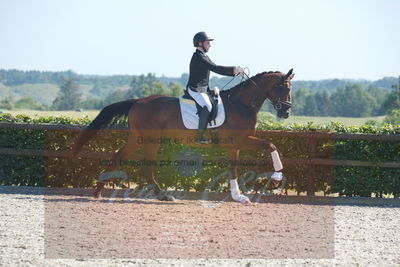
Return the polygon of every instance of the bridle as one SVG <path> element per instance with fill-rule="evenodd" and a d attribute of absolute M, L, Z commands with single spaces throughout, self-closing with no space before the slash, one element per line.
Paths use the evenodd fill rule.
<path fill-rule="evenodd" d="M 278 90 L 279 94 L 278 99 L 274 102 L 273 102 L 267 97 L 268 99 L 271 103 L 275 110 L 279 111 L 283 108 L 287 109 L 291 108 L 292 104 L 290 101 L 287 101 L 281 100 L 283 90 L 284 91 L 288 91 L 291 89 L 285 86 L 285 84 L 289 82 L 289 81 L 284 74 L 281 77 L 281 81 L 271 89 L 275 90 L 273 89 Z M 256 86 L 258 90 L 257 94 L 254 95 L 250 103 L 250 106 L 254 109 L 262 91 L 255 81 L 254 81 L 245 73 L 244 73 L 247 78 L 247 80 L 249 80 Z"/>
<path fill-rule="evenodd" d="M 281 100 L 281 95 L 283 91 L 288 91 L 291 89 L 285 86 L 285 84 L 289 82 L 285 77 L 285 75 L 283 75 L 282 74 L 280 83 L 279 83 L 272 88 L 278 90 L 279 94 L 279 95 L 276 101 L 274 102 L 270 101 L 272 104 L 275 110 L 279 111 L 280 110 L 284 107 L 286 110 L 290 108 L 291 108 L 292 104 L 290 101 L 285 101 Z"/>

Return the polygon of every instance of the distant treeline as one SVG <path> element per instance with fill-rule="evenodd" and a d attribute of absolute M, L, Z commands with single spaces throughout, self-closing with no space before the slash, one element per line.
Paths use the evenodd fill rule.
<path fill-rule="evenodd" d="M 370 85 L 366 88 L 361 84 L 353 83 L 355 84 L 349 84 L 330 93 L 329 94 L 326 90 L 313 92 L 313 91 L 304 88 L 294 91 L 293 96 L 293 112 L 298 115 L 313 116 L 327 116 L 350 117 L 363 117 L 385 115 L 388 111 L 397 107 L 393 100 L 394 100 L 398 97 L 393 94 L 397 93 L 393 90 L 392 91 L 379 89 Z"/>
<path fill-rule="evenodd" d="M 75 109 L 79 108 L 90 109 L 99 109 L 111 103 L 129 98 L 138 98 L 154 94 L 163 94 L 173 96 L 181 96 L 188 79 L 188 73 L 176 78 L 166 77 L 157 77 L 153 74 L 135 76 L 129 75 L 114 75 L 110 76 L 78 74 L 72 71 L 55 72 L 10 70 L 0 69 L 0 109 L 22 108 L 27 109 Z M 293 81 L 293 114 L 311 116 L 336 116 L 361 117 L 387 114 L 390 110 L 400 108 L 399 84 L 400 80 L 394 77 L 386 77 L 376 81 L 339 79 L 334 79 L 315 81 Z M 209 86 L 227 89 L 237 84 L 242 80 L 238 76 L 234 80 L 230 77 L 211 77 Z M 267 101 L 262 110 L 273 111 Z M 68 100 L 70 96 L 74 98 Z"/>
<path fill-rule="evenodd" d="M 1 83 L 7 86 L 13 86 L 25 84 L 50 83 L 59 84 L 63 81 L 62 78 L 65 77 L 74 78 L 77 84 L 82 85 L 91 85 L 94 87 L 113 87 L 115 88 L 129 85 L 131 82 L 133 77 L 140 77 L 140 75 L 136 76 L 130 75 L 112 75 L 108 76 L 104 75 L 88 75 L 78 74 L 70 70 L 58 72 L 40 71 L 32 70 L 34 71 L 10 70 L 0 69 L 0 83 Z M 371 86 L 381 89 L 391 89 L 393 84 L 397 83 L 397 78 L 393 77 L 385 77 L 376 81 L 343 79 L 329 79 L 314 81 L 293 81 L 293 88 L 296 89 L 306 88 L 315 91 L 325 90 L 329 92 L 344 87 L 349 84 L 354 83 L 360 84 L 365 87 Z M 166 84 L 173 82 L 178 83 L 185 87 L 188 79 L 188 74 L 184 73 L 179 77 L 175 78 L 167 77 L 157 77 L 157 80 Z M 221 88 L 232 79 L 229 77 L 213 77 L 210 82 L 213 86 L 217 86 Z M 238 77 L 228 85 L 231 86 L 241 81 Z"/>

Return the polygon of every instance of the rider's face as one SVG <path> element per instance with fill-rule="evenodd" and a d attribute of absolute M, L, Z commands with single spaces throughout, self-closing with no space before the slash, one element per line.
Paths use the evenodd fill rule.
<path fill-rule="evenodd" d="M 211 46 L 210 41 L 206 40 L 208 41 L 204 41 L 202 44 L 202 46 L 206 53 L 207 52 L 208 52 Z"/>

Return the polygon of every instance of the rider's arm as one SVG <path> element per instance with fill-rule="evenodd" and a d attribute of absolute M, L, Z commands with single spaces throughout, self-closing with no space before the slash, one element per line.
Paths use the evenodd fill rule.
<path fill-rule="evenodd" d="M 234 72 L 235 68 L 234 66 L 223 66 L 217 65 L 211 61 L 208 57 L 202 54 L 199 54 L 198 60 L 199 64 L 209 70 L 219 74 L 222 75 L 231 76 L 235 76 Z"/>

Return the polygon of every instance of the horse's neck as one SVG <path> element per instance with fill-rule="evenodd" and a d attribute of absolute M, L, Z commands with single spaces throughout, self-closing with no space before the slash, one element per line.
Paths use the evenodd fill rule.
<path fill-rule="evenodd" d="M 230 98 L 228 102 L 234 105 L 241 105 L 251 109 L 253 112 L 258 113 L 266 99 L 266 94 L 262 92 L 260 86 L 262 86 L 259 80 L 253 80 L 257 85 L 256 87 L 251 81 L 247 81 L 246 83 L 241 85 L 237 88 L 233 89 L 233 91 L 228 93 L 227 97 Z"/>

